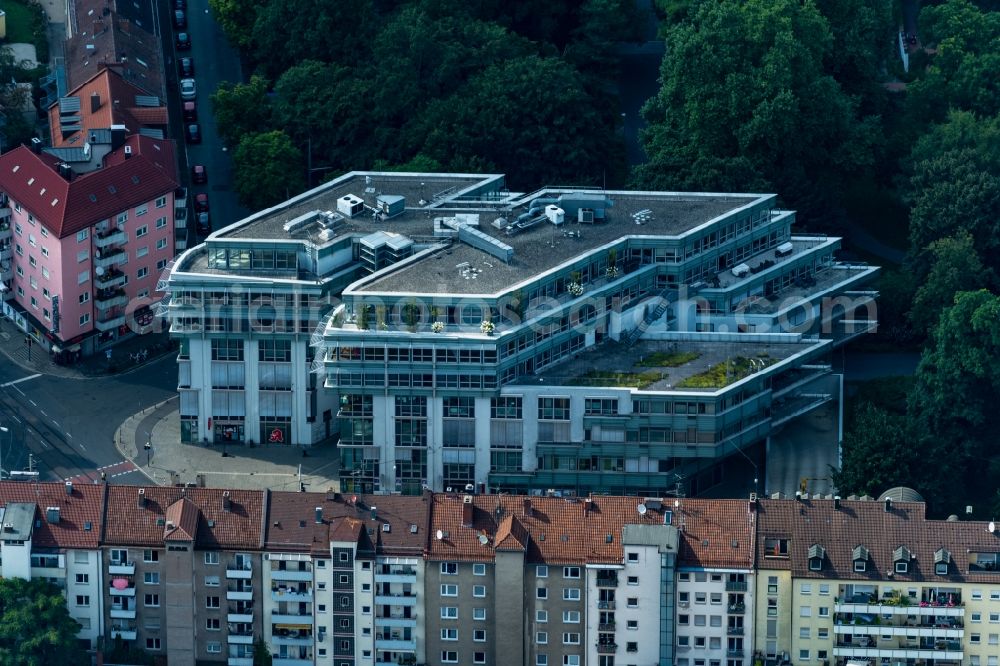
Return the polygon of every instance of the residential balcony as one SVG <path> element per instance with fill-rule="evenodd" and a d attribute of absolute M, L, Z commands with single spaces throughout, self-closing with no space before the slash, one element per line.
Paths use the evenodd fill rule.
<path fill-rule="evenodd" d="M 730 604 L 728 607 L 728 613 L 741 615 L 746 612 L 746 608 L 744 603 L 739 603 L 735 604 Z"/>
<path fill-rule="evenodd" d="M 303 614 L 277 613 L 272 613 L 271 620 L 273 624 L 307 625 L 311 626 L 313 622 L 313 616 L 311 612 L 308 612 Z"/>
<path fill-rule="evenodd" d="M 399 572 L 384 574 L 376 573 L 374 577 L 375 583 L 398 583 L 415 585 L 417 581 L 417 576 L 415 571 L 409 573 Z"/>
<path fill-rule="evenodd" d="M 121 563 L 113 563 L 109 564 L 108 571 L 109 575 L 134 575 L 135 571 L 135 566 L 134 562 L 123 562 Z"/>
<path fill-rule="evenodd" d="M 744 581 L 727 581 L 725 584 L 725 590 L 728 592 L 746 592 L 748 589 L 748 583 Z"/>
<path fill-rule="evenodd" d="M 271 598 L 275 601 L 306 602 L 312 602 L 313 598 L 313 594 L 311 590 L 303 591 L 284 589 L 279 588 L 277 589 L 272 589 Z"/>
<path fill-rule="evenodd" d="M 113 245 L 124 244 L 127 240 L 126 235 L 124 230 L 119 228 L 116 228 L 95 234 L 94 239 L 94 243 L 97 248 L 105 248 Z"/>
<path fill-rule="evenodd" d="M 247 644 L 245 645 L 253 644 L 254 639 L 254 635 L 252 631 L 246 631 L 242 632 L 229 632 L 227 639 L 228 644 Z"/>
<path fill-rule="evenodd" d="M 732 626 L 727 628 L 727 635 L 734 636 L 744 636 L 744 627 L 740 626 Z"/>
<path fill-rule="evenodd" d="M 272 666 L 304 666 L 308 665 L 310 666 L 314 663 L 312 657 L 289 657 L 291 656 L 282 657 L 274 656 L 271 662 Z"/>
<path fill-rule="evenodd" d="M 112 248 L 95 255 L 93 262 L 94 267 L 106 268 L 123 263 L 127 260 L 128 253 L 123 249 L 119 248 Z"/>
<path fill-rule="evenodd" d="M 232 623 L 249 623 L 253 622 L 253 612 L 252 608 L 230 608 L 227 617 L 227 622 Z"/>
<path fill-rule="evenodd" d="M 123 286 L 126 280 L 126 276 L 124 272 L 116 269 L 113 269 L 104 271 L 103 275 L 94 274 L 94 282 L 97 289 L 109 289 Z"/>
<path fill-rule="evenodd" d="M 727 658 L 741 658 L 745 656 L 745 649 L 727 649 Z"/>
<path fill-rule="evenodd" d="M 94 298 L 95 305 L 98 310 L 105 310 L 117 306 L 126 304 L 128 300 L 126 293 L 123 289 L 119 289 L 100 290 L 94 293 Z"/>
<path fill-rule="evenodd" d="M 596 646 L 598 654 L 608 655 L 609 654 L 615 654 L 619 646 L 615 643 L 597 643 Z"/>
<path fill-rule="evenodd" d="M 125 587 L 117 588 L 112 585 L 109 589 L 109 596 L 134 597 L 136 593 L 135 583 L 132 581 L 128 581 L 129 584 Z"/>
<path fill-rule="evenodd" d="M 0 260 L 8 261 L 12 258 L 13 254 L 13 245 L 7 245 L 7 246 L 0 248 Z"/>
<path fill-rule="evenodd" d="M 896 603 L 884 603 L 872 602 L 860 603 L 852 600 L 846 601 L 839 598 L 835 602 L 834 609 L 836 613 L 845 613 L 879 615 L 907 615 L 957 617 L 964 617 L 965 609 L 961 603 L 950 605 L 930 605 L 925 603 L 909 605 L 900 605 Z"/>
<path fill-rule="evenodd" d="M 598 623 L 598 631 L 605 632 L 612 632 L 616 630 L 616 623 L 613 622 L 609 623 Z"/>
<path fill-rule="evenodd" d="M 112 639 L 119 638 L 123 640 L 135 640 L 137 636 L 137 628 L 134 626 L 128 626 L 124 627 L 112 627 L 110 631 Z"/>
<path fill-rule="evenodd" d="M 600 571 L 596 577 L 596 583 L 597 587 L 618 587 L 618 576 L 616 571 Z"/>
<path fill-rule="evenodd" d="M 598 601 L 597 604 L 598 609 L 603 610 L 615 610 L 616 606 L 616 602 L 612 600 L 610 601 Z"/>
<path fill-rule="evenodd" d="M 312 633 L 304 633 L 281 635 L 276 632 L 272 632 L 272 642 L 277 645 L 302 646 L 309 646 L 313 644 L 314 639 Z"/>
<path fill-rule="evenodd" d="M 389 595 L 376 595 L 375 600 L 375 604 L 379 605 L 402 606 L 416 606 L 416 594 L 412 593 L 407 594 Z"/>
<path fill-rule="evenodd" d="M 2 207 L 0 210 L 0 240 L 5 240 L 12 237 L 12 228 L 10 222 L 11 212 L 9 207 Z"/>
<path fill-rule="evenodd" d="M 227 564 L 226 573 L 226 579 L 250 579 L 252 576 L 252 566 L 248 563 L 241 563 L 231 562 Z"/>
<path fill-rule="evenodd" d="M 227 600 L 232 601 L 250 601 L 253 597 L 253 590 L 252 586 L 246 585 L 239 587 L 232 585 L 231 584 L 227 590 Z"/>
<path fill-rule="evenodd" d="M 401 639 L 384 639 L 376 637 L 375 642 L 375 649 L 378 650 L 401 652 L 399 651 L 412 652 L 416 652 L 416 639 L 407 640 Z"/>
<path fill-rule="evenodd" d="M 128 609 L 126 608 L 117 608 L 112 607 L 109 612 L 110 619 L 136 619 L 136 612 L 135 608 Z"/>
<path fill-rule="evenodd" d="M 313 571 L 271 569 L 271 580 L 303 582 L 311 582 L 313 579 Z"/>
<path fill-rule="evenodd" d="M 229 657 L 227 661 L 227 666 L 254 666 L 254 661 L 252 657 Z"/>
<path fill-rule="evenodd" d="M 390 616 L 386 617 L 375 616 L 375 627 L 379 627 L 416 628 L 416 616 L 404 617 L 400 616 L 394 617 Z"/>
<path fill-rule="evenodd" d="M 917 638 L 961 639 L 964 637 L 964 628 L 958 628 L 921 626 L 899 626 L 868 624 L 845 624 L 835 623 L 835 630 L 836 634 L 847 634 L 861 636 L 899 636 L 917 639 Z"/>
<path fill-rule="evenodd" d="M 839 644 L 834 647 L 834 657 L 886 659 L 891 662 L 901 662 L 909 659 L 952 660 L 963 661 L 965 652 L 961 649 L 961 642 L 955 641 L 949 646 L 936 647 L 931 649 L 907 647 L 891 648 L 865 647 Z"/>

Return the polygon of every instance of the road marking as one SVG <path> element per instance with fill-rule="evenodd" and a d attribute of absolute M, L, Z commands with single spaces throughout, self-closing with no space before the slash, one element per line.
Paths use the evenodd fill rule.
<path fill-rule="evenodd" d="M 9 415 L 19 424 L 21 424 L 22 423 L 20 419 L 14 415 Z"/>
<path fill-rule="evenodd" d="M 26 397 L 26 395 L 19 387 L 15 385 L 11 385 L 10 388 L 12 388 L 22 395 Z"/>
<path fill-rule="evenodd" d="M 67 432 L 63 433 L 69 438 L 72 439 L 73 436 L 69 433 Z"/>
<path fill-rule="evenodd" d="M 40 410 L 40 414 L 43 416 L 48 417 L 47 413 L 43 410 Z"/>
<path fill-rule="evenodd" d="M 19 383 L 27 381 L 42 376 L 41 374 L 35 374 L 30 376 L 24 377 L 20 379 L 5 383 L 0 386 L 4 388 L 13 386 Z"/>
<path fill-rule="evenodd" d="M 54 424 L 56 428 L 59 428 L 60 426 L 58 422 L 53 419 L 52 418 L 52 423 Z"/>
<path fill-rule="evenodd" d="M 29 399 L 30 404 L 35 407 L 37 407 L 37 403 L 36 403 L 32 400 Z"/>

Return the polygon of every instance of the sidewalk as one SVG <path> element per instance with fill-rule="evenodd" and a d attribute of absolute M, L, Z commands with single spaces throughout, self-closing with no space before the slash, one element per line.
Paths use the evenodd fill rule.
<path fill-rule="evenodd" d="M 115 441 L 119 452 L 137 466 L 155 483 L 160 485 L 191 484 L 218 488 L 290 490 L 299 491 L 300 475 L 307 491 L 339 490 L 339 457 L 335 446 L 321 445 L 308 450 L 285 446 L 256 446 L 250 449 L 244 445 L 225 446 L 181 443 L 177 396 L 130 416 L 116 431 Z M 148 453 L 144 446 L 148 440 L 151 446 Z"/>
<path fill-rule="evenodd" d="M 52 358 L 36 341 L 29 350 L 25 342 L 27 335 L 5 316 L 0 315 L 0 353 L 28 372 L 56 376 L 71 379 L 83 379 L 129 372 L 168 354 L 176 354 L 176 345 L 170 341 L 167 332 L 135 336 L 114 346 L 110 363 L 103 352 L 83 358 L 78 362 L 70 365 L 58 365 Z M 145 361 L 137 362 L 130 357 L 146 349 Z"/>

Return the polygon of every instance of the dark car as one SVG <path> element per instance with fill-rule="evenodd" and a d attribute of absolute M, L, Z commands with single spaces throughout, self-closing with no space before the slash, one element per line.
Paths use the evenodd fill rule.
<path fill-rule="evenodd" d="M 190 78 L 194 76 L 195 70 L 192 57 L 183 57 L 178 59 L 178 69 L 180 78 Z"/>
<path fill-rule="evenodd" d="M 187 20 L 185 11 L 181 9 L 174 10 L 173 22 L 176 29 L 185 29 L 187 26 Z"/>
<path fill-rule="evenodd" d="M 193 165 L 191 168 L 192 182 L 195 184 L 205 184 L 208 180 L 206 169 L 204 165 Z"/>
<path fill-rule="evenodd" d="M 185 126 L 186 138 L 188 143 L 196 144 L 201 143 L 202 139 L 200 127 L 196 122 Z"/>
<path fill-rule="evenodd" d="M 180 32 L 176 34 L 175 41 L 175 45 L 177 50 L 189 50 L 191 47 L 191 42 L 189 34 L 185 32 Z"/>
<path fill-rule="evenodd" d="M 210 208 L 209 205 L 209 199 L 207 193 L 198 193 L 195 198 L 195 210 L 199 212 L 208 212 Z"/>
<path fill-rule="evenodd" d="M 208 235 L 211 231 L 210 217 L 208 212 L 201 212 L 197 214 L 197 233 L 200 235 Z"/>
<path fill-rule="evenodd" d="M 193 122 L 198 121 L 196 101 L 186 101 L 182 103 L 183 117 L 184 121 Z"/>

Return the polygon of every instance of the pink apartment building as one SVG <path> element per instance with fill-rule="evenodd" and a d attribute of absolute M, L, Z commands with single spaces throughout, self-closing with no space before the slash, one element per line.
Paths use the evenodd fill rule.
<path fill-rule="evenodd" d="M 176 187 L 173 142 L 136 135 L 126 138 L 124 132 L 105 130 L 93 134 L 101 142 L 106 136 L 111 148 L 105 155 L 96 145 L 81 147 L 85 155 L 92 155 L 101 162 L 83 174 L 54 155 L 22 146 L 0 156 L 0 276 L 3 280 L 4 313 L 32 335 L 37 344 L 57 355 L 91 354 L 138 330 L 153 319 L 149 306 L 161 296 L 156 294 L 157 279 L 174 255 L 174 194 Z"/>

